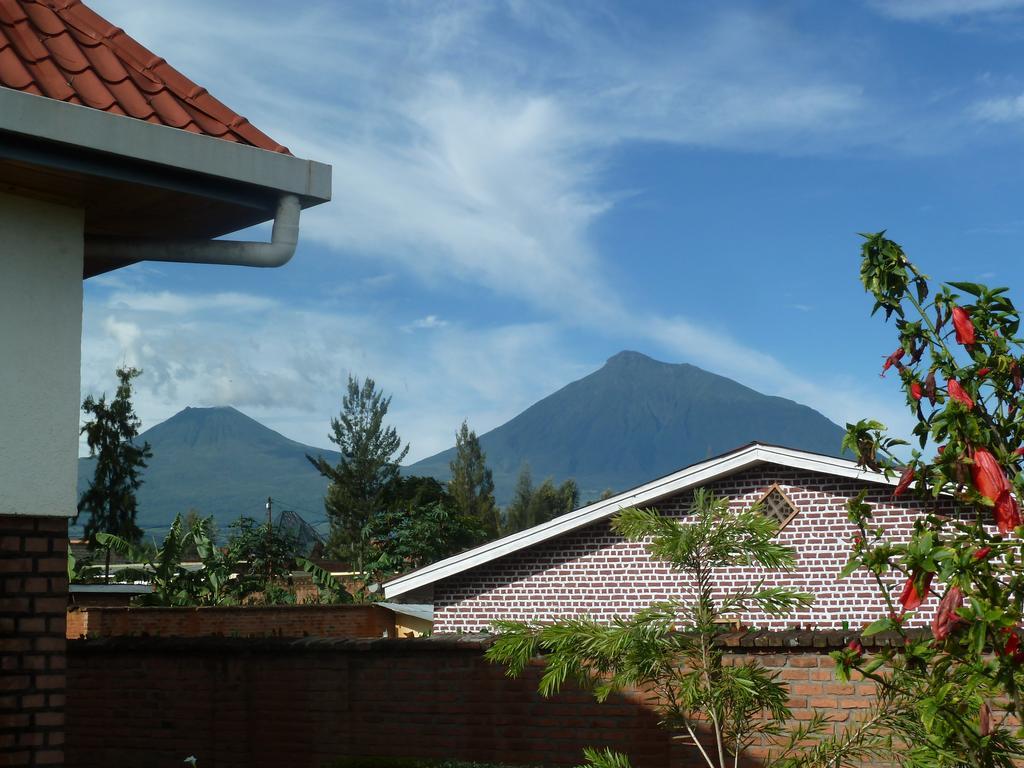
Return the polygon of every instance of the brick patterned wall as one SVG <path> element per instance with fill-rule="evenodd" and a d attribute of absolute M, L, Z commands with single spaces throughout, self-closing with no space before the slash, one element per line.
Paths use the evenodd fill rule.
<path fill-rule="evenodd" d="M 65 685 L 65 612 L 67 600 L 67 521 L 63 518 L 20 516 L 0 516 L 0 766 L 63 765 Z"/>
<path fill-rule="evenodd" d="M 344 605 L 338 606 L 220 607 L 183 608 L 71 607 L 67 613 L 67 639 L 84 637 L 99 638 L 140 636 L 189 638 L 196 637 L 323 637 L 366 638 L 395 637 L 395 618 L 391 610 L 375 605 Z"/>
<path fill-rule="evenodd" d="M 688 768 L 702 765 L 693 747 L 674 745 L 641 699 L 634 695 L 616 696 L 601 704 L 571 686 L 556 698 L 544 699 L 535 692 L 542 666 L 533 666 L 519 679 L 508 679 L 502 668 L 483 659 L 484 638 L 448 636 L 410 640 L 334 641 L 124 639 L 69 642 L 68 766 L 90 767 L 178 766 L 187 755 L 196 755 L 201 765 L 223 768 L 319 768 L 343 756 L 456 758 L 498 762 L 578 766 L 583 746 L 606 746 L 629 753 L 636 768 Z M 830 657 L 814 643 L 843 644 L 847 638 L 806 635 L 797 649 L 791 636 L 760 652 L 747 647 L 731 649 L 726 658 L 738 661 L 754 653 L 789 684 L 794 721 L 807 720 L 815 708 L 824 709 L 842 728 L 869 705 L 872 691 L 866 683 L 837 683 Z"/>
<path fill-rule="evenodd" d="M 544 619 L 585 614 L 601 620 L 629 614 L 658 600 L 692 595 L 692 588 L 683 577 L 648 556 L 641 545 L 624 541 L 603 521 L 446 579 L 434 585 L 435 633 L 474 632 L 488 628 L 494 619 Z M 782 585 L 816 594 L 815 605 L 783 619 L 751 613 L 736 617 L 746 626 L 785 630 L 794 626 L 840 629 L 845 620 L 855 629 L 879 616 L 885 607 L 872 580 L 859 573 L 841 581 L 836 578 L 847 559 L 855 528 L 847 521 L 846 502 L 867 486 L 871 489 L 867 501 L 875 505 L 876 520 L 898 538 L 908 535 L 914 519 L 923 512 L 922 503 L 912 500 L 893 502 L 891 487 L 814 472 L 766 465 L 725 478 L 707 486 L 715 495 L 728 497 L 737 509 L 754 503 L 777 482 L 799 510 L 777 539 L 797 551 L 797 569 L 790 574 L 768 573 L 753 568 L 720 570 L 720 584 L 733 588 L 754 584 L 763 577 L 768 585 Z M 693 494 L 685 492 L 654 505 L 664 513 L 683 520 Z M 927 623 L 937 602 L 933 596 L 919 612 L 917 624 Z"/>

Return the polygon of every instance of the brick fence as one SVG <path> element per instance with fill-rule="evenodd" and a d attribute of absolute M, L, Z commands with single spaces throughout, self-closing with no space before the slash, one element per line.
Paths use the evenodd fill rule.
<path fill-rule="evenodd" d="M 345 756 L 414 756 L 557 765 L 579 765 L 583 745 L 607 746 L 630 753 L 636 768 L 700 765 L 692 748 L 673 744 L 639 696 L 624 694 L 599 705 L 587 694 L 571 687 L 557 697 L 543 700 L 536 692 L 540 664 L 518 679 L 505 678 L 502 668 L 487 662 L 481 655 L 489 640 L 476 635 L 396 640 L 336 640 L 123 638 L 69 641 L 68 766 L 109 766 L 113 768 L 179 766 L 186 756 L 196 755 L 202 768 L 317 768 Z M 795 720 L 807 720 L 815 709 L 823 709 L 841 724 L 871 703 L 869 683 L 837 683 L 827 650 L 849 639 L 841 633 L 755 633 L 730 638 L 729 658 L 738 660 L 755 654 L 789 684 Z"/>
<path fill-rule="evenodd" d="M 0 516 L 0 765 L 60 765 L 63 761 L 65 686 L 65 610 L 67 599 L 67 519 L 26 516 Z"/>
<path fill-rule="evenodd" d="M 396 637 L 395 613 L 379 605 L 302 606 L 189 607 L 181 608 L 153 607 L 70 607 L 67 612 L 67 639 L 126 637 L 138 636 L 187 638 L 198 637 L 280 637 L 291 638 L 314 637 L 369 638 Z"/>

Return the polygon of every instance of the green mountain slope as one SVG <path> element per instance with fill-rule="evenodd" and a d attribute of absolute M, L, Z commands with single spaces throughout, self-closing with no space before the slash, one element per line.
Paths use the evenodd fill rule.
<path fill-rule="evenodd" d="M 305 458 L 306 453 L 325 456 L 336 462 L 338 454 L 318 449 L 290 440 L 231 407 L 188 408 L 143 433 L 139 439 L 150 442 L 153 453 L 140 490 L 138 524 L 144 529 L 160 532 L 168 526 L 176 513 L 194 508 L 204 515 L 214 515 L 221 528 L 242 514 L 258 518 L 265 516 L 265 503 L 268 496 L 275 498 L 275 510 L 295 509 L 309 522 L 323 517 L 323 497 L 327 484 Z M 79 459 L 79 491 L 84 488 L 93 475 L 93 459 Z"/>
<path fill-rule="evenodd" d="M 661 363 L 636 352 L 622 352 L 609 359 L 602 368 L 543 399 L 505 424 L 481 436 L 481 442 L 494 473 L 498 502 L 504 505 L 510 500 L 521 465 L 528 461 L 536 483 L 551 475 L 558 481 L 575 477 L 581 489 L 581 501 L 597 498 L 606 487 L 622 491 L 690 464 L 756 440 L 838 456 L 843 430 L 816 411 L 783 398 L 766 396 L 731 380 L 690 365 Z M 334 463 L 339 455 L 294 442 L 230 407 L 186 409 L 142 434 L 154 451 L 139 496 L 139 525 L 160 535 L 176 514 L 196 507 L 203 515 L 214 515 L 222 527 L 242 514 L 262 518 L 267 495 L 275 498 L 277 512 L 292 508 L 310 522 L 322 520 L 326 483 L 304 457 L 322 453 Z M 406 467 L 406 474 L 430 475 L 446 481 L 454 448 Z M 94 471 L 91 459 L 79 460 L 79 489 L 83 489 Z"/>
<path fill-rule="evenodd" d="M 503 425 L 479 437 L 494 475 L 499 504 L 510 499 L 521 465 L 528 461 L 536 483 L 549 475 L 559 481 L 574 477 L 581 488 L 581 500 L 597 498 L 603 489 L 625 490 L 703 459 L 734 449 L 754 440 L 839 456 L 843 429 L 812 409 L 783 398 L 767 396 L 729 379 L 687 364 L 665 364 L 636 352 L 624 351 L 610 358 L 602 368 L 548 396 Z M 446 479 L 454 448 L 412 464 L 407 472 Z"/>

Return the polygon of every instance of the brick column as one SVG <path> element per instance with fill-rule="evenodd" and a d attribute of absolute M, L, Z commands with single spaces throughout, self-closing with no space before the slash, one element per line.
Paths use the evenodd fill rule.
<path fill-rule="evenodd" d="M 67 595 L 67 519 L 57 517 L 0 516 L 0 766 L 63 766 L 66 649 L 65 630 Z"/>

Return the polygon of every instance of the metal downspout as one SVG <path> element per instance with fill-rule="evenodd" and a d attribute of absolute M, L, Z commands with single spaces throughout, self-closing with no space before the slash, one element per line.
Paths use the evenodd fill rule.
<path fill-rule="evenodd" d="M 301 205 L 296 195 L 284 195 L 278 200 L 270 243 L 215 240 L 158 240 L 138 238 L 86 237 L 84 244 L 85 258 L 127 264 L 144 261 L 215 264 L 270 268 L 284 265 L 293 257 L 297 245 Z"/>

